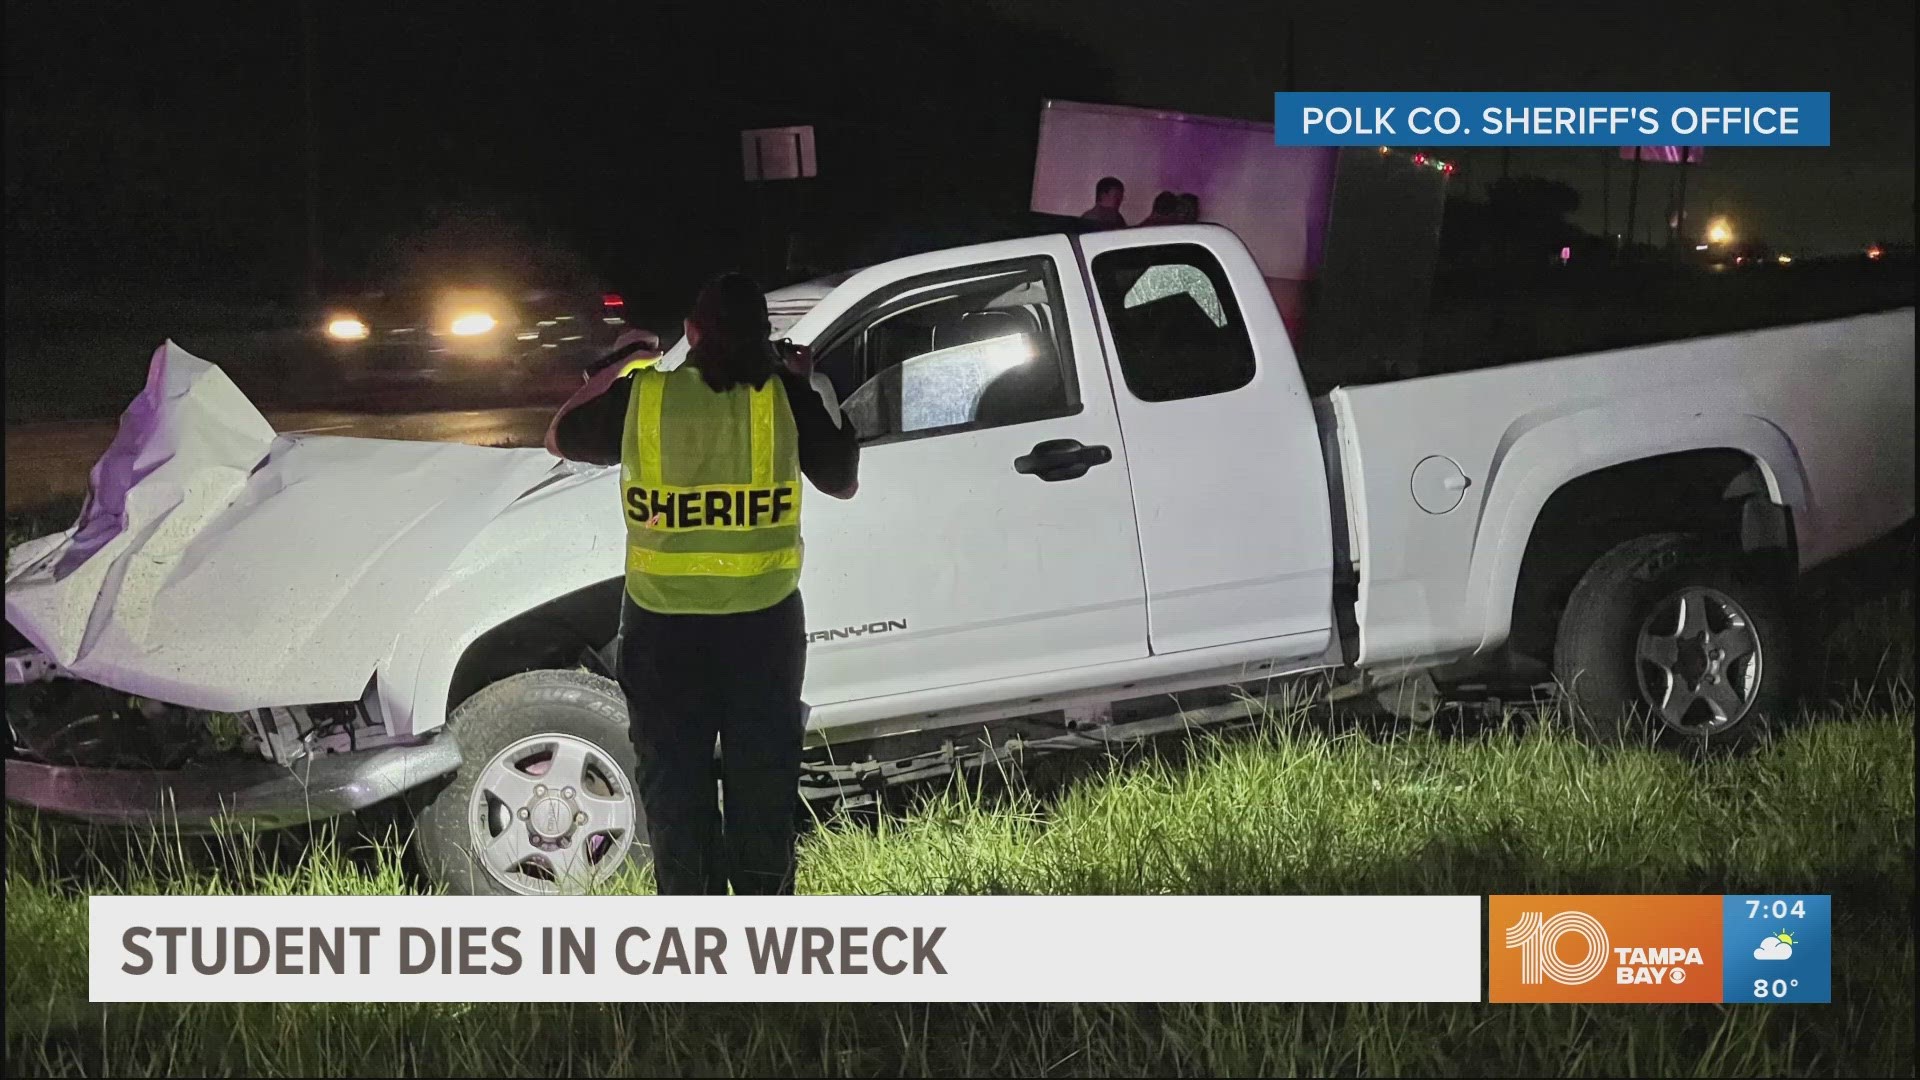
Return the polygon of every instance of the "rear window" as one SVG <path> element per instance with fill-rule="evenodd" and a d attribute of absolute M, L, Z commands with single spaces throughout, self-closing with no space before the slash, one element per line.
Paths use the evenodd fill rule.
<path fill-rule="evenodd" d="M 1250 383 L 1256 370 L 1252 344 L 1223 270 L 1211 252 L 1197 244 L 1175 244 L 1108 252 L 1094 257 L 1091 269 L 1113 339 L 1117 361 L 1129 392 L 1144 402 L 1164 402 L 1231 392 Z"/>

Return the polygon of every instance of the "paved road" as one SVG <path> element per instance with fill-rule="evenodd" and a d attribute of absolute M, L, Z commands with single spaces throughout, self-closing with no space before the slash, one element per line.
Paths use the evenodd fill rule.
<path fill-rule="evenodd" d="M 265 414 L 277 431 L 488 445 L 539 446 L 552 411 L 551 405 L 374 414 L 343 410 L 270 411 Z M 91 466 L 111 443 L 118 423 L 114 419 L 8 424 L 5 439 L 6 510 L 10 511 L 39 504 L 60 496 L 84 494 Z"/>

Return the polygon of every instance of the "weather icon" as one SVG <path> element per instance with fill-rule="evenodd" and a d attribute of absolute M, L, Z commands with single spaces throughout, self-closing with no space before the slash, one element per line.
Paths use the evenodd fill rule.
<path fill-rule="evenodd" d="M 1753 953 L 1755 960 L 1785 960 L 1791 958 L 1795 941 L 1789 932 L 1783 929 L 1776 934 L 1763 938 Z"/>

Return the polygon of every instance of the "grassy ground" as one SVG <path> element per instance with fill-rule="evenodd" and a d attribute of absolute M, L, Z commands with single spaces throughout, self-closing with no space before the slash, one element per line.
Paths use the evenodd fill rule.
<path fill-rule="evenodd" d="M 1912 1075 L 1914 798 L 1912 590 L 1883 567 L 1814 586 L 1803 656 L 1815 676 L 1812 712 L 1754 755 L 1696 760 L 1648 749 L 1595 750 L 1572 741 L 1548 718 L 1517 718 L 1477 730 L 1377 731 L 1337 722 L 1316 705 L 1285 706 L 1248 734 L 1207 740 L 1187 753 L 1091 762 L 1069 784 L 1039 792 L 1017 783 L 990 798 L 957 786 L 890 818 L 817 830 L 802 846 L 801 889 L 845 893 L 1147 893 L 1828 892 L 1835 895 L 1834 1004 L 1829 1006 L 1137 1005 L 281 1005 L 92 1006 L 85 1001 L 85 896 L 91 893 L 395 894 L 416 889 L 394 845 L 345 834 L 196 841 L 72 828 L 10 811 L 7 822 L 7 1059 L 13 1073 L 66 1075 L 1077 1075 Z M 1862 596 L 1855 586 L 1876 575 L 1883 586 Z"/>

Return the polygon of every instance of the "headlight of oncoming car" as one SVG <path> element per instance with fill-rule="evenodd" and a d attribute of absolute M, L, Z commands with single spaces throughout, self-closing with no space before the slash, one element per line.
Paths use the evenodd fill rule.
<path fill-rule="evenodd" d="M 479 311 L 462 313 L 455 317 L 450 324 L 450 332 L 457 336 L 474 336 L 488 333 L 496 327 L 497 322 L 491 314 Z"/>
<path fill-rule="evenodd" d="M 340 341 L 357 341 L 367 338 L 370 332 L 369 327 L 359 318 L 351 316 L 337 316 L 330 320 L 326 327 L 328 337 Z"/>

